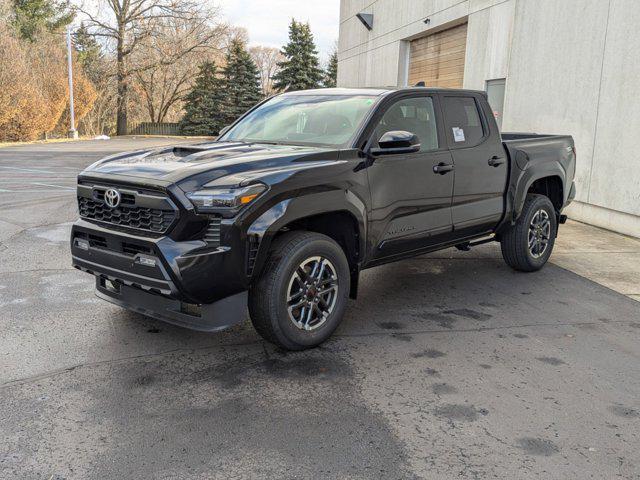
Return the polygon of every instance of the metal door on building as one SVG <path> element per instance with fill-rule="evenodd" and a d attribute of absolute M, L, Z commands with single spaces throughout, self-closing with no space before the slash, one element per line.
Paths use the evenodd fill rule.
<path fill-rule="evenodd" d="M 502 122 L 503 118 L 504 104 L 506 80 L 503 79 L 486 80 L 486 90 L 488 98 L 488 101 L 492 109 L 497 124 L 500 129 L 502 129 Z"/>
<path fill-rule="evenodd" d="M 467 23 L 433 34 L 410 41 L 408 84 L 413 85 L 424 80 L 426 86 L 435 87 L 462 88 L 463 84 L 467 30 Z"/>

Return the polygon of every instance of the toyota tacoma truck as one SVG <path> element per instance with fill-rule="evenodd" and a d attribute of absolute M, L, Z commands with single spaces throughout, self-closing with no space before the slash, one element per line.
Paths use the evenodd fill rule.
<path fill-rule="evenodd" d="M 325 89 L 284 93 L 263 101 L 223 130 L 216 141 L 116 154 L 92 164 L 78 176 L 77 195 L 80 217 L 71 230 L 72 266 L 96 276 L 96 294 L 104 300 L 167 322 L 207 332 L 218 331 L 245 320 L 247 312 L 259 335 L 285 349 L 298 350 L 315 346 L 326 340 L 340 323 L 350 298 L 355 299 L 361 270 L 452 246 L 462 250 L 491 241 L 499 241 L 505 262 L 516 270 L 530 272 L 542 268 L 551 254 L 559 225 L 567 219 L 561 212 L 573 200 L 576 152 L 571 135 L 500 134 L 484 92 L 415 87 L 394 89 Z"/>

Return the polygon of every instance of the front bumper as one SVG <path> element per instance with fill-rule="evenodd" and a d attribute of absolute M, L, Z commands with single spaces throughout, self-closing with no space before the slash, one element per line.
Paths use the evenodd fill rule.
<path fill-rule="evenodd" d="M 247 280 L 244 265 L 244 253 L 239 241 L 233 242 L 234 233 L 228 230 L 229 240 L 239 248 L 224 246 L 211 248 L 203 240 L 175 241 L 167 236 L 151 238 L 114 231 L 83 220 L 79 220 L 72 226 L 71 249 L 73 267 L 97 276 L 97 293 L 99 297 L 127 308 L 173 323 L 200 330 L 215 331 L 245 320 Z"/>
<path fill-rule="evenodd" d="M 199 305 L 185 304 L 180 301 L 146 292 L 137 288 L 113 282 L 101 277 L 96 277 L 96 295 L 100 298 L 130 310 L 176 325 L 199 331 L 212 332 L 223 330 L 243 321 L 246 316 L 247 292 L 242 292 L 210 304 Z"/>

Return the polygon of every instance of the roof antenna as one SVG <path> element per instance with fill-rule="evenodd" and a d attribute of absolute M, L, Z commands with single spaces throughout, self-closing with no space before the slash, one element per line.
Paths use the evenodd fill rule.
<path fill-rule="evenodd" d="M 426 85 L 424 81 L 420 81 L 413 86 L 417 87 L 426 87 Z"/>

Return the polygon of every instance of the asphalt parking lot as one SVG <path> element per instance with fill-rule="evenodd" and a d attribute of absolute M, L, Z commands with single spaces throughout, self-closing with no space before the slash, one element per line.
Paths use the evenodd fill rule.
<path fill-rule="evenodd" d="M 92 277 L 71 268 L 67 234 L 76 215 L 74 176 L 85 166 L 109 153 L 174 142 L 170 139 L 111 140 L 0 148 L 0 434 L 0 477 L 10 479 L 252 479 L 257 478 L 426 479 L 631 479 L 640 477 L 640 302 L 553 264 L 534 274 L 516 274 L 503 263 L 496 245 L 487 245 L 467 253 L 447 251 L 365 271 L 358 301 L 351 301 L 345 321 L 331 340 L 317 350 L 287 354 L 262 341 L 248 323 L 220 334 L 194 333 L 131 313 L 94 298 Z"/>

